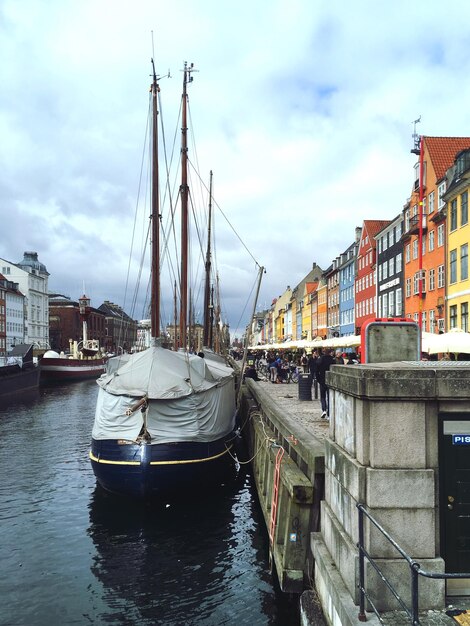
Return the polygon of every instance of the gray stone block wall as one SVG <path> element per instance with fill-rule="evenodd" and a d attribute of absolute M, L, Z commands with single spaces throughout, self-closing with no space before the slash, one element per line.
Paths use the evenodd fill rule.
<path fill-rule="evenodd" d="M 358 602 L 358 513 L 356 505 L 361 502 L 401 547 L 428 572 L 444 572 L 446 567 L 440 556 L 439 536 L 438 419 L 439 412 L 470 412 L 470 401 L 467 397 L 470 386 L 470 367 L 462 367 L 457 372 L 438 367 L 422 367 L 418 364 L 395 363 L 347 367 L 333 366 L 327 378 L 330 389 L 330 431 L 325 446 L 325 499 L 321 511 L 321 535 L 317 535 L 315 549 L 324 562 L 318 577 L 323 586 L 326 574 L 325 565 L 330 557 L 353 602 Z M 409 601 L 409 565 L 366 518 L 364 526 L 365 547 L 390 577 L 399 592 Z M 420 577 L 420 609 L 443 608 L 445 585 L 443 581 Z M 369 564 L 366 573 L 369 589 L 382 611 L 397 609 L 396 601 Z"/>

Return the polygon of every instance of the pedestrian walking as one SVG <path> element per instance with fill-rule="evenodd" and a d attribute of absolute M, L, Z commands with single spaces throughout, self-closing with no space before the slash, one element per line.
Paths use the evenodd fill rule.
<path fill-rule="evenodd" d="M 320 389 L 320 398 L 322 411 L 321 418 L 329 418 L 329 395 L 328 388 L 326 384 L 326 372 L 330 370 L 331 365 L 335 363 L 335 358 L 331 355 L 332 350 L 327 347 L 318 361 L 316 371 L 316 376 Z"/>

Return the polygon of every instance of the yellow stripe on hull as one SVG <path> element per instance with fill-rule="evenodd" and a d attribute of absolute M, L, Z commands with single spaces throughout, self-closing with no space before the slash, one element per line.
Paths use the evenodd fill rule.
<path fill-rule="evenodd" d="M 94 456 L 90 450 L 89 457 L 90 459 L 95 462 L 103 464 L 122 465 L 128 465 L 137 466 L 141 465 L 140 461 L 115 461 L 100 459 Z"/>
<path fill-rule="evenodd" d="M 157 466 L 168 465 L 189 464 L 200 463 L 210 461 L 221 457 L 231 450 L 232 445 L 224 451 L 218 454 L 213 456 L 200 459 L 177 460 L 167 461 L 158 461 L 150 462 L 150 465 L 159 465 Z M 89 457 L 91 460 L 101 464 L 122 465 L 129 465 L 136 466 L 141 465 L 140 461 L 115 461 L 100 459 L 94 456 L 90 450 Z"/>

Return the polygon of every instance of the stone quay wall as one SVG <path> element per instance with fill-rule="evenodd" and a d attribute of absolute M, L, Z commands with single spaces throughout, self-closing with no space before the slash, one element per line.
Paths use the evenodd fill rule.
<path fill-rule="evenodd" d="M 358 512 L 355 504 L 361 503 L 411 557 L 419 561 L 422 569 L 431 572 L 445 572 L 445 564 L 440 555 L 439 512 L 438 417 L 440 413 L 470 413 L 469 387 L 470 381 L 470 367 L 462 363 L 455 364 L 428 362 L 396 362 L 390 363 L 332 367 L 327 379 L 330 390 L 330 430 L 325 442 L 325 498 L 322 503 L 320 532 L 312 534 L 312 549 L 315 560 L 315 584 L 329 623 L 357 624 L 358 584 Z M 365 517 L 365 549 L 375 558 L 403 599 L 410 605 L 410 583 L 409 566 Z M 366 587 L 380 611 L 391 611 L 398 608 L 398 603 L 366 560 Z M 419 609 L 439 609 L 445 605 L 445 584 L 443 580 L 434 580 L 420 577 Z"/>

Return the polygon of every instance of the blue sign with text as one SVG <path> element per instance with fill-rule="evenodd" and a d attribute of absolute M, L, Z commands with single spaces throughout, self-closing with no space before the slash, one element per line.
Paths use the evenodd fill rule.
<path fill-rule="evenodd" d="M 453 445 L 470 445 L 470 434 L 453 434 L 452 437 L 452 441 Z"/>

